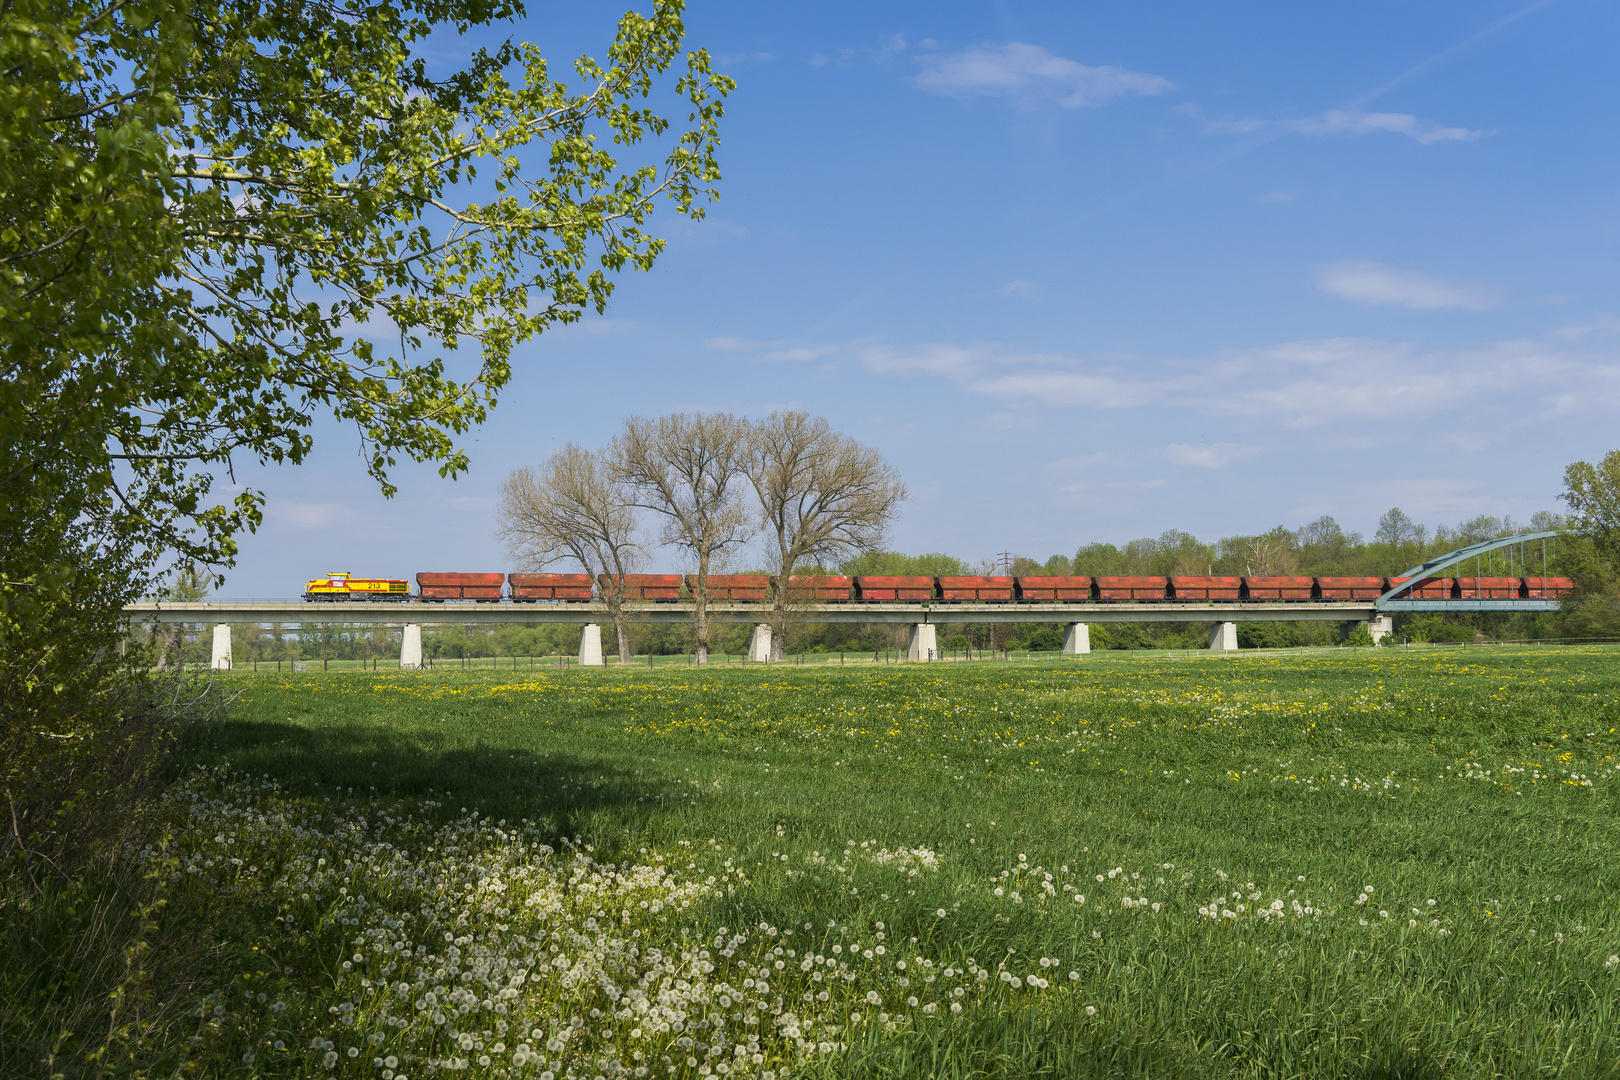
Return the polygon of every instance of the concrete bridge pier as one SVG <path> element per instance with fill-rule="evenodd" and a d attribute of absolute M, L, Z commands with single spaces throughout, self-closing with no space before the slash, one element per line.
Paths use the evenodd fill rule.
<path fill-rule="evenodd" d="M 422 668 L 422 641 L 420 624 L 405 624 L 403 628 L 400 666 L 402 670 L 416 670 Z"/>
<path fill-rule="evenodd" d="M 1344 623 L 1341 627 L 1341 640 L 1345 639 L 1358 628 L 1365 628 L 1372 638 L 1375 645 L 1382 645 L 1384 640 L 1393 635 L 1393 615 L 1376 615 L 1366 621 L 1351 621 Z"/>
<path fill-rule="evenodd" d="M 1086 654 L 1091 651 L 1089 637 L 1089 625 L 1084 623 L 1072 623 L 1066 629 L 1062 650 L 1063 654 Z"/>
<path fill-rule="evenodd" d="M 230 625 L 226 623 L 220 623 L 215 625 L 213 632 L 212 645 L 211 668 L 217 670 L 229 670 L 232 666 L 232 642 Z"/>
<path fill-rule="evenodd" d="M 913 624 L 908 644 L 907 660 L 927 662 L 936 659 L 938 655 L 936 633 L 936 627 L 932 624 Z"/>
<path fill-rule="evenodd" d="M 748 649 L 748 658 L 750 662 L 770 662 L 772 649 L 772 627 L 764 622 L 753 626 Z"/>
<path fill-rule="evenodd" d="M 1208 649 L 1218 651 L 1235 651 L 1239 648 L 1237 639 L 1236 622 L 1220 622 L 1213 626 Z"/>
<path fill-rule="evenodd" d="M 601 627 L 597 624 L 590 623 L 583 625 L 579 651 L 578 662 L 580 666 L 604 666 L 601 638 Z"/>

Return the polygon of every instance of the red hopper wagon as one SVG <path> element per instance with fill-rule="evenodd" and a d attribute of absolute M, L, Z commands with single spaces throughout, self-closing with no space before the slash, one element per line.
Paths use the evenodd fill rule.
<path fill-rule="evenodd" d="M 445 600 L 473 600 L 479 602 L 498 601 L 501 597 L 505 575 L 501 573 L 437 573 L 419 572 L 416 577 L 420 590 L 420 599 L 424 601 L 441 602 Z"/>
<path fill-rule="evenodd" d="M 1396 599 L 1414 599 L 1435 600 L 1452 598 L 1453 580 L 1448 577 L 1426 577 L 1416 581 L 1410 589 L 1398 595 Z M 1388 587 L 1392 589 L 1401 587 L 1413 579 L 1405 577 L 1390 577 L 1387 581 Z"/>
<path fill-rule="evenodd" d="M 985 602 L 1009 602 L 1013 601 L 1015 583 L 1012 577 L 959 577 L 938 577 L 939 597 L 946 602 L 980 601 Z"/>
<path fill-rule="evenodd" d="M 1312 597 L 1314 579 L 1310 577 L 1272 576 L 1257 576 L 1244 578 L 1248 599 L 1254 601 L 1279 601 L 1290 602 L 1309 601 Z"/>
<path fill-rule="evenodd" d="M 1520 595 L 1520 582 L 1519 578 L 1497 577 L 1465 577 L 1457 579 L 1458 591 L 1456 596 L 1460 599 L 1517 599 Z"/>
<path fill-rule="evenodd" d="M 589 574 L 523 574 L 513 573 L 508 575 L 513 602 L 530 603 L 540 601 L 589 601 L 592 597 L 592 584 Z"/>
<path fill-rule="evenodd" d="M 1523 579 L 1526 598 L 1544 599 L 1558 599 L 1575 589 L 1575 584 L 1571 578 L 1556 577 L 1532 578 Z"/>
<path fill-rule="evenodd" d="M 812 576 L 795 576 L 789 578 L 788 597 L 791 602 L 837 603 L 848 602 L 854 581 L 853 577 L 836 575 Z M 772 588 L 780 588 L 780 579 L 771 577 Z"/>
<path fill-rule="evenodd" d="M 1092 579 L 1088 577 L 1064 576 L 1022 576 L 1016 579 L 1020 599 L 1027 602 L 1086 602 L 1092 599 Z"/>
<path fill-rule="evenodd" d="M 1375 600 L 1384 592 L 1384 579 L 1379 577 L 1317 577 L 1317 597 L 1323 600 Z"/>
<path fill-rule="evenodd" d="M 1095 578 L 1098 599 L 1106 602 L 1131 601 L 1163 601 L 1167 594 L 1168 579 L 1164 577 L 1131 577 L 1110 576 Z"/>
<path fill-rule="evenodd" d="M 664 602 L 679 600 L 683 579 L 681 575 L 642 575 L 632 574 L 623 576 L 623 598 L 627 600 L 644 600 Z M 604 573 L 597 578 L 605 594 L 610 589 L 615 578 Z"/>
<path fill-rule="evenodd" d="M 738 575 L 709 575 L 707 579 L 706 596 L 711 601 L 750 602 L 764 602 L 770 583 L 770 576 L 762 574 L 742 574 Z M 690 592 L 696 594 L 699 575 L 686 575 L 685 582 Z"/>
<path fill-rule="evenodd" d="M 1170 578 L 1171 594 L 1174 599 L 1182 601 L 1235 601 L 1239 599 L 1242 589 L 1242 579 L 1238 577 L 1198 576 L 1179 576 Z"/>
<path fill-rule="evenodd" d="M 859 576 L 855 578 L 857 600 L 864 602 L 922 602 L 934 599 L 934 578 L 926 576 Z"/>

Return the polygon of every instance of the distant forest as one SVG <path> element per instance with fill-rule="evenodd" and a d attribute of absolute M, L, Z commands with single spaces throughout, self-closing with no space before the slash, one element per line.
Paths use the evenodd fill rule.
<path fill-rule="evenodd" d="M 1103 542 L 1082 545 L 1073 556 L 1058 554 L 1041 561 L 1023 554 L 1014 558 L 1008 571 L 989 561 L 970 565 L 949 555 L 932 554 L 912 557 L 886 552 L 861 556 L 839 569 L 845 573 L 913 573 L 956 574 L 1009 572 L 1014 575 L 1328 575 L 1365 576 L 1397 574 L 1433 556 L 1485 540 L 1524 532 L 1556 530 L 1564 525 L 1562 516 L 1544 511 L 1534 514 L 1528 523 L 1516 523 L 1510 518 L 1480 516 L 1454 527 L 1442 525 L 1430 530 L 1396 508 L 1381 516 L 1378 529 L 1370 541 L 1358 532 L 1347 532 L 1329 515 L 1293 530 L 1281 525 L 1263 534 L 1231 536 L 1208 543 L 1189 533 L 1172 529 L 1158 537 L 1134 539 L 1119 547 Z"/>
<path fill-rule="evenodd" d="M 1466 544 L 1522 532 L 1556 530 L 1565 524 L 1559 514 L 1537 513 L 1527 523 L 1487 516 L 1430 530 L 1396 508 L 1383 514 L 1373 538 L 1346 531 L 1329 515 L 1295 529 L 1279 527 L 1262 534 L 1233 536 L 1207 542 L 1178 529 L 1123 544 L 1086 543 L 1072 555 L 1014 556 L 1008 565 L 986 559 L 972 562 L 944 553 L 871 552 L 822 572 L 861 574 L 963 575 L 1009 573 L 1016 575 L 1393 575 Z M 1605 580 L 1560 612 L 1539 614 L 1405 615 L 1396 618 L 1395 640 L 1427 642 L 1516 639 L 1620 637 L 1620 611 Z M 369 626 L 313 625 L 302 629 L 237 627 L 233 644 L 238 665 L 258 660 L 396 658 L 399 631 Z M 487 626 L 441 626 L 424 629 L 424 652 L 445 659 L 559 655 L 578 652 L 579 627 L 536 623 Z M 832 624 L 804 621 L 789 628 L 787 653 L 871 653 L 905 648 L 908 627 L 900 625 Z M 1091 624 L 1093 649 L 1203 648 L 1208 644 L 1208 623 Z M 941 649 L 1055 650 L 1061 647 L 1062 627 L 980 623 L 943 637 Z M 1239 623 L 1239 645 L 1244 648 L 1334 644 L 1340 639 L 1338 623 Z M 691 652 L 690 632 L 682 625 L 635 625 L 630 632 L 636 655 L 670 655 Z M 1548 574 L 1591 580 L 1600 575 L 1586 542 L 1568 535 L 1549 547 Z M 721 629 L 716 642 L 721 653 L 745 653 L 752 622 L 735 622 Z M 1532 544 L 1524 573 L 1540 574 L 1540 544 Z M 192 645 L 192 658 L 206 661 L 207 641 Z M 761 572 L 759 568 L 740 566 L 731 570 Z"/>

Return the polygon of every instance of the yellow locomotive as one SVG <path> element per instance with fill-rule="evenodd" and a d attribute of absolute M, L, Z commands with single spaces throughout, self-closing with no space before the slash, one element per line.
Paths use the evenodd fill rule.
<path fill-rule="evenodd" d="M 410 599 L 409 581 L 398 579 L 355 579 L 350 572 L 332 572 L 322 578 L 308 581 L 303 598 L 306 602 L 325 601 L 385 601 L 402 602 Z"/>

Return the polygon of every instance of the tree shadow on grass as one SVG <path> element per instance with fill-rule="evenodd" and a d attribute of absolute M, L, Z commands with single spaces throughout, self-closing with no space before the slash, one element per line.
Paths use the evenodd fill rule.
<path fill-rule="evenodd" d="M 183 731 L 179 759 L 181 767 L 222 766 L 251 777 L 269 776 L 295 795 L 429 799 L 443 804 L 443 817 L 457 816 L 466 808 L 497 819 L 538 821 L 568 834 L 604 811 L 644 815 L 678 807 L 687 796 L 667 781 L 568 753 L 541 753 L 482 743 L 450 747 L 435 747 L 412 734 L 369 724 L 326 726 L 316 730 L 293 723 L 227 720 Z"/>

